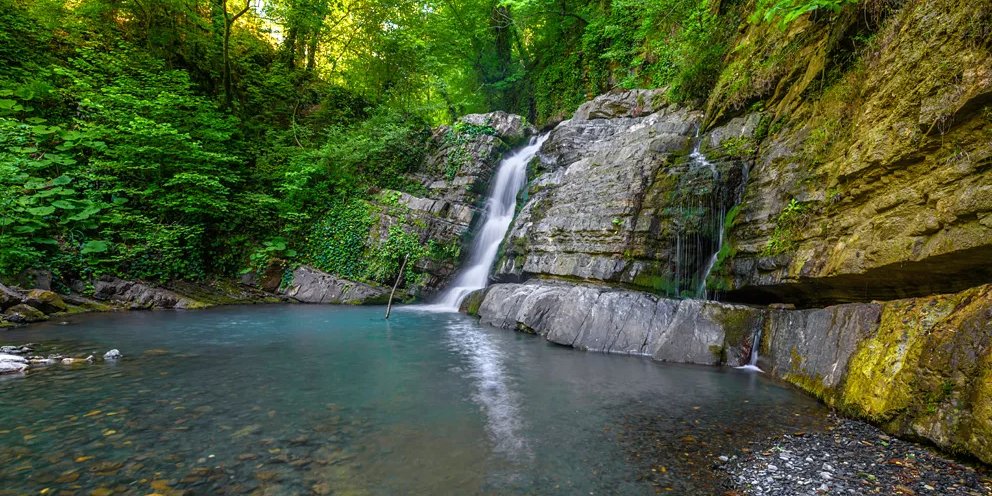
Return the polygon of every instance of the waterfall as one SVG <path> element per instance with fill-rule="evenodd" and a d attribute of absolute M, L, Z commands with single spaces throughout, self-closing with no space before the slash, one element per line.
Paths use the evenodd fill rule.
<path fill-rule="evenodd" d="M 527 166 L 537 153 L 548 135 L 531 138 L 529 144 L 505 157 L 499 165 L 485 208 L 482 224 L 473 242 L 468 263 L 460 272 L 452 284 L 440 296 L 432 309 L 451 311 L 457 311 L 461 301 L 470 293 L 487 286 L 489 274 L 496 259 L 500 245 L 514 217 L 518 192 L 526 185 Z"/>
<path fill-rule="evenodd" d="M 734 368 L 759 372 L 763 372 L 757 365 L 759 357 L 759 350 L 761 341 L 762 333 L 761 327 L 758 327 L 754 335 L 751 350 L 749 362 L 747 365 L 740 366 Z"/>
<path fill-rule="evenodd" d="M 708 167 L 712 173 L 715 196 L 718 196 L 716 200 L 717 205 L 717 215 L 714 220 L 717 233 L 717 239 L 716 248 L 710 257 L 698 283 L 696 293 L 696 298 L 705 299 L 707 295 L 706 285 L 706 281 L 718 260 L 719 254 L 724 242 L 724 222 L 726 215 L 725 201 L 716 194 L 720 187 L 720 175 L 718 170 L 715 165 L 708 161 L 706 157 L 700 151 L 701 140 L 697 140 L 692 152 L 690 158 L 695 165 Z"/>

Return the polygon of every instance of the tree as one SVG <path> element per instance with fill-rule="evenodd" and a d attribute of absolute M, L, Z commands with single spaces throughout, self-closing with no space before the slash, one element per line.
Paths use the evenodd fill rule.
<path fill-rule="evenodd" d="M 222 79 L 224 94 L 224 108 L 230 108 L 232 103 L 232 76 L 230 50 L 230 42 L 231 32 L 235 22 L 241 17 L 249 11 L 251 0 L 245 0 L 244 7 L 240 10 L 232 14 L 228 12 L 228 0 L 220 0 L 222 9 L 224 22 L 223 29 L 222 62 L 223 66 L 222 71 Z"/>

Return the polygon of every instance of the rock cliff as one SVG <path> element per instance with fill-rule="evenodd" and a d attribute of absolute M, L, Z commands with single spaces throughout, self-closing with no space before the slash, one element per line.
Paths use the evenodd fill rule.
<path fill-rule="evenodd" d="M 862 2 L 848 7 L 828 24 L 804 17 L 782 30 L 767 24 L 750 24 L 731 52 L 729 64 L 709 101 L 709 121 L 718 123 L 755 105 L 765 109 L 763 130 L 754 142 L 756 159 L 738 216 L 728 235 L 736 252 L 722 270 L 730 299 L 759 302 L 787 301 L 805 305 L 898 298 L 956 291 L 992 281 L 992 131 L 992 1 L 937 0 L 930 2 Z"/>
<path fill-rule="evenodd" d="M 707 261 L 718 250 L 720 232 L 728 209 L 736 202 L 746 168 L 745 162 L 722 154 L 709 159 L 692 151 L 704 115 L 700 111 L 668 103 L 662 90 L 613 91 L 583 105 L 572 118 L 559 124 L 542 147 L 540 162 L 535 164 L 536 176 L 529 187 L 527 200 L 513 225 L 494 276 L 501 281 L 523 280 L 535 276 L 598 281 L 651 290 L 674 296 L 694 294 L 699 290 Z M 753 131 L 754 124 L 745 127 L 735 120 L 738 135 Z"/>
<path fill-rule="evenodd" d="M 663 90 L 614 91 L 588 102 L 553 130 L 532 167 L 532 179 L 498 261 L 494 277 L 502 282 L 469 299 L 465 308 L 491 325 L 536 333 L 553 342 L 586 350 L 641 355 L 674 362 L 739 365 L 758 350 L 762 369 L 805 390 L 849 415 L 869 419 L 893 433 L 992 461 L 992 143 L 992 1 L 935 0 L 931 2 L 857 2 L 830 17 L 806 15 L 784 27 L 760 22 L 743 24 L 718 83 L 703 109 L 669 103 Z M 725 303 L 668 298 L 713 295 Z"/>
<path fill-rule="evenodd" d="M 758 363 L 767 373 L 796 385 L 849 415 L 872 420 L 891 433 L 932 442 L 947 450 L 974 456 L 992 464 L 992 300 L 992 284 L 959 293 L 885 302 L 844 304 L 816 309 L 782 310 L 697 300 L 666 299 L 642 292 L 559 282 L 532 281 L 525 284 L 495 284 L 476 296 L 472 310 L 485 324 L 539 334 L 552 342 L 585 350 L 646 356 L 669 362 L 736 366 L 748 363 L 757 343 Z"/>

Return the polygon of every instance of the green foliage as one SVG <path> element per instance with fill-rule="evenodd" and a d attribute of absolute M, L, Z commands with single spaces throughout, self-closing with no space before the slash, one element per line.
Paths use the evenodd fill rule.
<path fill-rule="evenodd" d="M 720 143 L 721 151 L 728 156 L 736 158 L 751 158 L 757 151 L 757 144 L 754 138 L 744 136 L 740 136 L 727 139 Z"/>
<path fill-rule="evenodd" d="M 793 198 L 783 209 L 776 218 L 775 227 L 768 239 L 762 252 L 763 256 L 775 256 L 786 252 L 794 248 L 796 240 L 807 226 L 808 220 L 811 213 L 809 204 L 800 202 Z"/>
<path fill-rule="evenodd" d="M 363 279 L 366 273 L 364 258 L 370 231 L 374 222 L 372 206 L 366 201 L 356 198 L 337 202 L 323 215 L 312 231 L 306 238 L 307 245 L 305 260 L 318 269 L 353 279 Z"/>
<path fill-rule="evenodd" d="M 497 136 L 496 130 L 490 126 L 479 126 L 459 121 L 446 132 L 443 138 L 443 146 L 448 147 L 444 169 L 444 177 L 449 181 L 455 178 L 463 166 L 475 159 L 466 146 L 478 137 L 484 135 Z"/>
<path fill-rule="evenodd" d="M 427 254 L 427 248 L 421 245 L 417 236 L 404 230 L 399 225 L 390 227 L 386 239 L 379 244 L 369 247 L 366 253 L 367 266 L 364 279 L 384 284 L 392 284 L 395 280 L 405 257 L 409 256 L 403 276 L 407 286 L 419 284 L 419 279 L 414 267 L 418 261 Z"/>
<path fill-rule="evenodd" d="M 803 15 L 818 10 L 839 11 L 845 4 L 855 4 L 858 0 L 758 0 L 757 7 L 749 18 L 749 22 L 775 22 L 782 29 Z"/>

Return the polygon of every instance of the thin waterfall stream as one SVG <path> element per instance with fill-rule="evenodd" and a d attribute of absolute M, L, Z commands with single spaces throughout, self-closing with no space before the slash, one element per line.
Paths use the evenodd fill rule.
<path fill-rule="evenodd" d="M 706 299 L 707 295 L 706 281 L 718 261 L 719 255 L 723 245 L 724 239 L 724 223 L 726 216 L 726 211 L 725 202 L 719 199 L 716 203 L 718 210 L 715 222 L 717 234 L 717 242 L 714 250 L 707 263 L 699 281 L 695 298 Z M 719 171 L 715 165 L 705 158 L 707 157 L 700 151 L 701 141 L 698 136 L 692 152 L 690 158 L 694 164 L 699 167 L 707 167 L 712 171 L 714 187 L 719 187 L 720 181 L 720 176 Z"/>
<path fill-rule="evenodd" d="M 485 208 L 482 224 L 473 242 L 467 263 L 452 283 L 439 297 L 435 303 L 426 308 L 441 311 L 457 311 L 462 300 L 474 291 L 485 288 L 488 283 L 490 272 L 498 254 L 499 247 L 514 218 L 517 195 L 527 182 L 527 166 L 537 154 L 549 134 L 545 134 L 531 138 L 528 144 L 505 157 L 499 164 Z"/>

